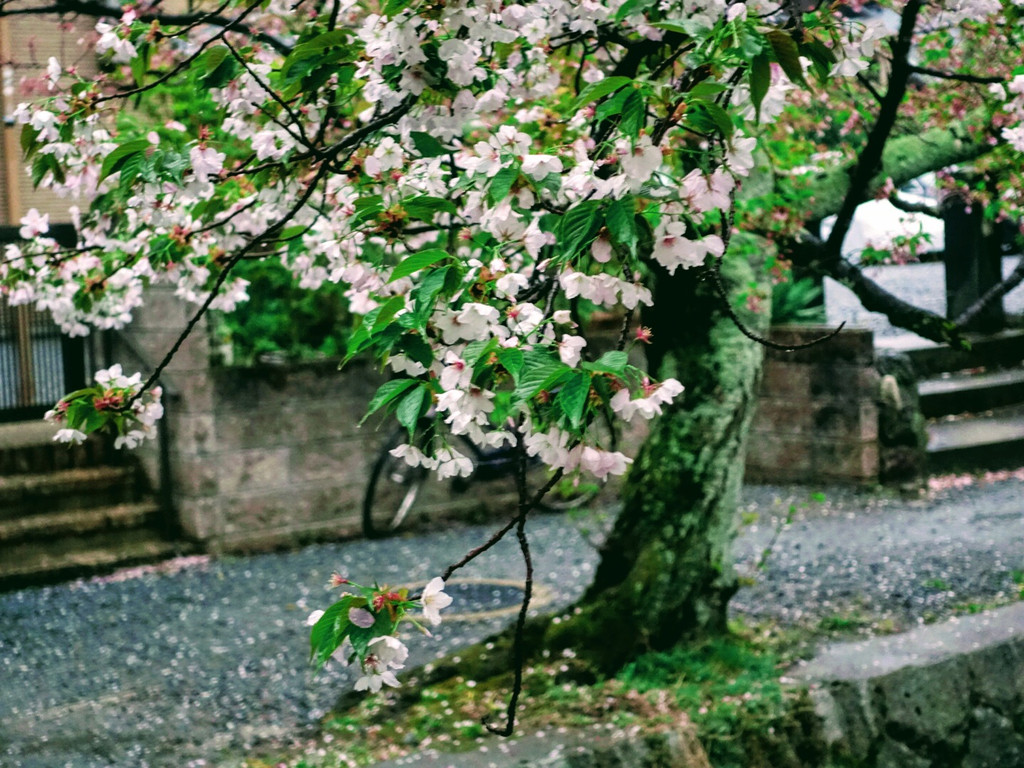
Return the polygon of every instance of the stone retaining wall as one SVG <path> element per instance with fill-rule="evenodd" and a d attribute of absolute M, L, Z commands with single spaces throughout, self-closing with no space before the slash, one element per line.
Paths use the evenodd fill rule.
<path fill-rule="evenodd" d="M 746 469 L 747 481 L 775 483 L 838 482 L 877 482 L 879 471 L 878 423 L 878 376 L 874 364 L 873 332 L 862 328 L 844 328 L 836 337 L 814 346 L 790 352 L 767 349 L 761 390 L 749 442 Z M 824 336 L 834 330 L 825 326 L 777 326 L 771 330 L 771 341 L 796 346 Z"/>
<path fill-rule="evenodd" d="M 834 754 L 855 764 L 883 768 L 1012 768 L 1024 766 L 1024 604 L 1016 604 L 982 614 L 966 616 L 899 635 L 832 646 L 796 674 L 812 684 L 811 695 Z"/>
<path fill-rule="evenodd" d="M 383 437 L 372 425 L 357 426 L 382 375 L 357 361 L 339 373 L 336 362 L 283 367 L 223 368 L 211 367 L 209 340 L 202 324 L 177 352 L 164 377 L 167 395 L 173 504 L 182 533 L 212 551 L 236 551 L 291 546 L 312 540 L 350 536 L 360 533 L 360 505 L 368 468 Z M 153 291 L 131 327 L 131 342 L 147 356 L 150 368 L 170 348 L 187 321 L 188 310 L 170 292 Z M 149 478 L 159 478 L 159 450 L 155 441 L 149 442 L 141 454 Z M 139 368 L 126 349 L 113 351 L 129 371 Z"/>

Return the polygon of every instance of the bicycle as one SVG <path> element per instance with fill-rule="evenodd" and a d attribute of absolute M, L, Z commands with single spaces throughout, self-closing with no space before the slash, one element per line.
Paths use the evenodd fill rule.
<path fill-rule="evenodd" d="M 402 459 L 391 455 L 391 449 L 408 442 L 408 433 L 403 429 L 397 429 L 388 438 L 373 464 L 363 500 L 362 511 L 363 532 L 366 538 L 379 538 L 394 534 L 411 519 L 410 514 L 431 472 L 422 466 L 411 466 Z M 514 446 L 483 448 L 465 436 L 454 436 L 460 452 L 469 458 L 473 465 L 473 472 L 467 477 L 457 477 L 452 480 L 455 491 L 464 492 L 474 483 L 514 477 L 517 470 L 518 454 Z M 595 480 L 585 484 L 556 483 L 541 502 L 540 508 L 550 511 L 565 511 L 578 508 L 592 500 L 600 493 L 603 483 Z M 537 458 L 528 457 L 527 481 L 531 491 L 535 491 L 548 480 L 548 471 Z M 617 440 L 609 418 L 601 417 L 599 430 L 605 430 L 606 445 L 613 451 Z"/>

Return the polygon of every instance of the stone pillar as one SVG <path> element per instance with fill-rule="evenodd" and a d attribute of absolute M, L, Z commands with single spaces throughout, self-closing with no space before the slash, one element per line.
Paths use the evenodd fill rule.
<path fill-rule="evenodd" d="M 789 352 L 766 349 L 763 379 L 748 446 L 745 477 L 753 482 L 875 482 L 879 473 L 878 419 L 877 395 L 879 379 L 874 367 L 873 332 L 862 328 L 845 328 L 836 337 L 806 349 Z M 835 330 L 825 326 L 795 325 L 773 327 L 770 338 L 777 343 L 800 345 Z"/>
<path fill-rule="evenodd" d="M 984 218 L 980 203 L 969 207 L 958 198 L 949 198 L 942 203 L 942 217 L 945 224 L 945 249 L 944 256 L 947 304 L 946 318 L 954 319 L 976 302 L 984 293 L 1002 280 L 1000 239 L 996 225 Z M 995 332 L 1006 326 L 1002 300 L 994 302 L 964 329 L 985 333 Z"/>
<path fill-rule="evenodd" d="M 207 323 L 203 319 L 175 355 L 162 377 L 168 416 L 159 427 L 169 432 L 170 483 L 176 520 L 173 525 L 187 538 L 201 542 L 219 539 L 223 528 L 218 497 L 219 468 L 215 459 L 217 448 L 214 411 L 215 402 L 211 380 L 209 337 Z M 128 343 L 114 346 L 114 359 L 120 361 L 128 373 L 140 369 L 144 379 L 173 346 L 197 308 L 178 299 L 171 288 L 160 286 L 147 292 L 145 305 L 136 312 L 134 322 L 124 333 Z M 149 440 L 140 455 L 152 487 L 158 488 L 161 476 L 159 442 Z"/>

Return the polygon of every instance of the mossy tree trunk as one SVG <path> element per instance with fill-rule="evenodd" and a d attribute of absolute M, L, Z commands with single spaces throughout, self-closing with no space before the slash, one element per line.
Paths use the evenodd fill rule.
<path fill-rule="evenodd" d="M 545 642 L 548 647 L 569 647 L 604 671 L 612 672 L 645 650 L 666 650 L 681 641 L 725 631 L 727 603 L 738 587 L 729 550 L 735 533 L 738 499 L 743 475 L 745 444 L 753 413 L 762 360 L 762 347 L 744 336 L 727 314 L 708 276 L 693 270 L 657 275 L 654 310 L 643 319 L 655 332 L 648 354 L 649 369 L 660 378 L 675 377 L 686 386 L 684 394 L 655 422 L 634 463 L 624 487 L 623 510 L 602 552 L 595 579 L 570 620 L 549 625 Z M 737 254 L 722 265 L 725 285 L 746 290 L 756 278 L 747 258 Z M 740 312 L 755 331 L 764 332 L 768 317 Z"/>

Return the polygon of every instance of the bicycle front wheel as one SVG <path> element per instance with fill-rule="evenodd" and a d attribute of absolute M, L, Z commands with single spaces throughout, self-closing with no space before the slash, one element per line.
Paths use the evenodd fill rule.
<path fill-rule="evenodd" d="M 391 455 L 390 450 L 404 442 L 405 434 L 399 430 L 389 439 L 374 463 L 363 500 L 362 517 L 364 535 L 368 538 L 379 538 L 394 534 L 410 519 L 410 514 L 427 478 L 428 471 L 422 467 L 412 467 L 402 459 Z"/>

